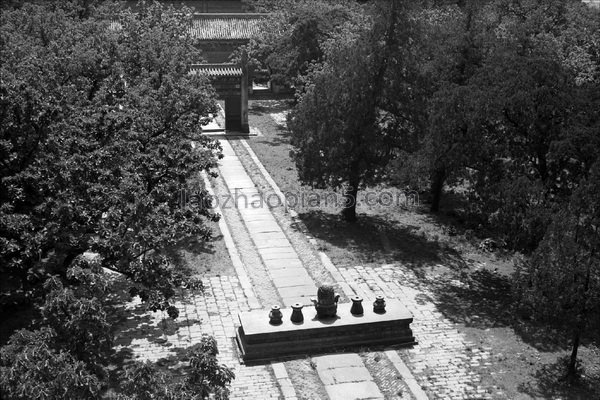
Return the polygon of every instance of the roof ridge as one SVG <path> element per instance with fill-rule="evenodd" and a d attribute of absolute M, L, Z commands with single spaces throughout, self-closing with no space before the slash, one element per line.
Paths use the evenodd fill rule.
<path fill-rule="evenodd" d="M 239 65 L 235 63 L 192 63 L 191 66 L 192 68 L 197 67 L 210 67 L 223 66 L 227 66 L 238 67 Z"/>

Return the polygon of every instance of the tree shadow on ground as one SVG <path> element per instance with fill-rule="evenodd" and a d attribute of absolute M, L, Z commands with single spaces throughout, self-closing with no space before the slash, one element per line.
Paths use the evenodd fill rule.
<path fill-rule="evenodd" d="M 290 145 L 291 136 L 291 132 L 284 126 L 278 124 L 275 128 L 277 132 L 275 136 L 257 136 L 250 139 L 255 143 L 257 143 L 273 147 L 276 147 Z M 247 138 L 241 137 L 232 137 L 228 140 L 233 141 L 244 140 Z M 251 124 L 254 125 L 261 130 L 261 124 Z M 272 127 L 268 129 L 272 129 Z"/>
<path fill-rule="evenodd" d="M 277 124 L 275 128 L 276 132 L 275 136 L 271 136 L 267 137 L 263 136 L 259 136 L 252 140 L 269 146 L 276 147 L 283 145 L 290 145 L 291 137 L 291 132 L 284 126 Z"/>
<path fill-rule="evenodd" d="M 279 123 L 268 114 L 274 114 L 290 110 L 290 106 L 288 102 L 282 101 L 270 101 L 268 102 L 255 102 L 250 107 L 249 117 L 253 126 L 264 132 L 269 132 L 269 136 L 260 136 L 253 138 L 253 142 L 273 147 L 277 147 L 283 145 L 290 145 L 291 133 L 286 126 Z"/>
<path fill-rule="evenodd" d="M 338 255 L 334 261 L 342 265 L 361 265 L 371 263 L 376 265 L 398 262 L 410 265 L 417 276 L 423 277 L 429 268 L 438 264 L 443 263 L 455 270 L 460 270 L 464 268 L 464 263 L 457 252 L 447 248 L 438 242 L 429 239 L 419 234 L 417 226 L 401 225 L 395 224 L 378 216 L 368 215 L 360 215 L 358 221 L 354 223 L 347 223 L 337 214 L 328 213 L 318 210 L 301 213 L 300 217 L 312 235 L 321 241 L 321 247 L 340 249 L 332 252 L 334 256 Z"/>
<path fill-rule="evenodd" d="M 402 225 L 387 221 L 378 216 L 360 215 L 357 223 L 345 223 L 338 215 L 319 211 L 312 211 L 300 214 L 301 219 L 315 238 L 319 239 L 322 250 L 328 250 L 337 266 L 352 266 L 369 264 L 374 267 L 383 264 L 401 263 L 411 268 L 421 283 L 427 286 L 433 296 L 423 294 L 417 301 L 434 302 L 442 314 L 451 321 L 475 328 L 484 329 L 496 327 L 510 327 L 526 343 L 541 351 L 550 351 L 567 350 L 570 342 L 567 332 L 549 328 L 547 324 L 535 322 L 518 310 L 512 289 L 512 283 L 509 277 L 484 268 L 475 270 L 463 260 L 460 254 L 445 244 L 427 238 L 420 234 L 417 226 Z M 382 235 L 389 239 L 388 247 L 382 244 Z"/>
<path fill-rule="evenodd" d="M 463 276 L 458 280 L 447 276 L 441 277 L 433 283 L 433 290 L 436 295 L 436 305 L 443 314 L 454 322 L 463 323 L 468 326 L 482 328 L 505 326 L 510 325 L 514 319 L 513 300 L 511 293 L 511 285 L 509 279 L 486 269 L 482 269 Z"/>
<path fill-rule="evenodd" d="M 115 337 L 114 344 L 123 347 L 112 357 L 119 362 L 127 359 L 131 352 L 129 348 L 136 339 L 144 339 L 151 343 L 163 344 L 167 336 L 175 335 L 179 329 L 196 324 L 202 324 L 200 320 L 193 318 L 187 318 L 186 314 L 181 314 L 175 319 L 170 318 L 166 311 L 159 311 L 160 314 L 153 314 L 146 303 L 130 303 L 134 300 L 129 293 L 130 282 L 123 277 L 115 277 L 112 283 L 112 292 L 111 296 L 112 311 L 109 318 L 114 328 Z M 201 293 L 205 296 L 210 296 L 200 288 L 183 290 L 170 300 L 172 304 L 178 306 L 179 311 L 187 305 L 194 304 L 192 293 Z"/>
<path fill-rule="evenodd" d="M 275 113 L 285 111 L 290 109 L 291 103 L 289 100 L 249 100 L 249 112 L 256 115 L 262 115 L 268 113 Z"/>
<path fill-rule="evenodd" d="M 183 255 L 182 250 L 197 254 L 213 254 L 216 252 L 215 247 L 215 243 L 223 239 L 222 234 L 216 235 L 205 241 L 194 238 L 189 238 L 168 249 L 165 249 L 165 254 L 172 258 L 178 264 L 185 264 L 185 260 Z"/>
<path fill-rule="evenodd" d="M 187 377 L 191 368 L 189 364 L 190 358 L 190 351 L 199 343 L 194 343 L 186 347 L 169 347 L 170 355 L 162 358 L 152 362 L 159 372 L 165 373 L 169 380 L 180 380 Z M 137 361 L 143 363 L 147 360 L 134 360 L 132 351 L 128 348 L 123 348 L 113 356 L 111 366 L 109 367 L 110 373 L 110 388 L 108 393 L 115 392 L 121 382 L 123 369 L 120 367 Z M 109 394 L 106 398 L 113 399 L 114 397 Z"/>
<path fill-rule="evenodd" d="M 442 277 L 430 286 L 435 295 L 433 301 L 445 317 L 456 323 L 461 323 L 468 327 L 483 329 L 501 327 L 510 327 L 526 343 L 540 351 L 550 351 L 567 350 L 570 342 L 569 337 L 566 332 L 550 328 L 547 324 L 538 323 L 532 320 L 520 311 L 514 298 L 510 278 L 486 269 L 481 269 L 462 276 L 460 280 L 449 277 Z"/>
<path fill-rule="evenodd" d="M 583 375 L 572 381 L 566 380 L 565 373 L 570 356 L 559 357 L 554 363 L 542 365 L 533 375 L 534 380 L 523 384 L 519 385 L 519 392 L 525 393 L 533 398 L 554 398 L 580 400 L 586 400 L 596 398 L 600 395 L 600 378 L 593 376 L 587 376 L 583 370 Z"/>
<path fill-rule="evenodd" d="M 188 319 L 181 316 L 176 319 L 169 318 L 164 311 L 164 316 L 157 323 L 155 318 L 151 314 L 144 304 L 140 304 L 134 310 L 127 310 L 127 324 L 122 324 L 119 328 L 118 335 L 115 341 L 116 345 L 127 347 L 131 345 L 136 339 L 144 339 L 151 343 L 164 343 L 167 336 L 175 335 L 179 329 L 188 327 L 188 326 L 201 323 L 199 319 Z"/>
<path fill-rule="evenodd" d="M 179 243 L 175 246 L 165 250 L 165 254 L 167 254 L 173 262 L 174 267 L 184 275 L 189 277 L 200 278 L 207 275 L 214 275 L 229 274 L 233 273 L 233 267 L 226 261 L 223 258 L 226 248 L 223 241 L 223 234 L 214 232 L 216 233 L 208 240 L 204 240 L 193 238 Z"/>

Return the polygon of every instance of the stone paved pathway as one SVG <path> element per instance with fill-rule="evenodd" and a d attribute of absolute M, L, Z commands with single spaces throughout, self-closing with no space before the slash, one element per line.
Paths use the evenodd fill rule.
<path fill-rule="evenodd" d="M 317 291 L 311 276 L 314 272 L 305 268 L 295 248 L 304 248 L 305 243 L 298 244 L 298 237 L 288 234 L 278 210 L 263 208 L 222 209 L 223 220 L 230 235 L 228 244 L 236 246 L 232 253 L 237 259 L 239 276 L 212 277 L 205 280 L 206 292 L 182 292 L 176 304 L 180 311 L 180 318 L 174 322 L 161 313 L 146 312 L 140 302 L 131 302 L 126 307 L 130 315 L 117 342 L 117 350 L 127 351 L 131 359 L 167 362 L 206 334 L 215 336 L 220 350 L 220 360 L 235 370 L 236 378 L 232 386 L 232 399 L 321 399 L 325 393 L 330 399 L 424 399 L 422 387 L 431 399 L 472 399 L 505 398 L 496 388 L 484 387 L 481 383 L 489 365 L 490 349 L 479 349 L 462 335 L 451 321 L 445 319 L 430 299 L 433 295 L 418 280 L 411 271 L 401 265 L 385 265 L 378 268 L 336 268 L 326 257 L 321 259 L 323 270 L 334 278 L 347 295 L 357 294 L 365 298 L 365 304 L 379 294 L 402 300 L 415 317 L 412 327 L 419 344 L 411 349 L 387 349 L 382 352 L 318 355 L 309 359 L 312 373 L 301 373 L 296 368 L 308 365 L 301 360 L 282 361 L 264 365 L 246 366 L 240 363 L 234 339 L 238 313 L 253 308 L 266 308 L 280 301 L 286 305 L 299 301 L 305 304 Z M 229 192 L 243 202 L 242 194 L 246 196 L 249 205 L 259 197 L 255 176 L 250 176 L 229 142 L 222 141 L 225 156 L 220 168 L 220 176 L 214 183 L 218 194 Z"/>
<path fill-rule="evenodd" d="M 284 306 L 288 307 L 295 303 L 310 304 L 310 298 L 315 296 L 317 288 L 299 258 L 294 249 L 268 208 L 263 202 L 261 194 L 244 168 L 228 141 L 221 141 L 225 161 L 220 164 L 219 171 L 226 183 L 250 235 L 268 271 L 269 275 L 281 298 Z"/>
<path fill-rule="evenodd" d="M 236 376 L 232 386 L 232 400 L 253 399 L 281 399 L 280 390 L 269 366 L 244 366 L 239 363 L 234 342 L 235 331 L 234 326 L 237 322 L 238 312 L 250 310 L 239 281 L 236 277 L 222 277 L 204 279 L 205 292 L 182 291 L 175 303 L 181 314 L 175 322 L 161 312 L 146 312 L 145 307 L 139 301 L 133 301 L 127 304 L 126 308 L 131 316 L 125 324 L 125 328 L 116 340 L 115 351 L 129 350 L 131 359 L 141 361 L 161 361 L 167 364 L 184 350 L 199 341 L 202 335 L 213 335 L 218 343 L 220 361 L 233 368 Z"/>
<path fill-rule="evenodd" d="M 261 195 L 228 141 L 221 141 L 225 162 L 220 164 L 219 171 L 225 182 L 246 227 L 268 271 L 269 275 L 281 298 L 284 306 L 288 307 L 295 303 L 310 304 L 310 298 L 316 295 L 317 287 L 300 260 L 296 251 L 266 205 L 259 201 Z M 369 372 L 357 355 L 348 355 L 347 359 L 339 358 L 338 368 L 326 368 L 322 371 L 319 367 L 320 363 L 326 363 L 329 357 L 337 361 L 338 356 L 324 356 L 317 365 L 317 370 L 331 399 L 357 399 L 384 398 L 372 379 Z M 262 207 L 252 207 L 256 202 Z M 354 377 L 348 372 L 358 372 Z M 356 357 L 360 363 L 360 367 L 356 362 Z M 348 365 L 344 361 L 351 361 Z"/>
<path fill-rule="evenodd" d="M 336 354 L 334 355 L 317 356 L 312 358 L 319 376 L 325 386 L 328 395 L 331 400 L 362 399 L 384 399 L 383 395 L 374 381 L 369 371 L 358 354 Z"/>

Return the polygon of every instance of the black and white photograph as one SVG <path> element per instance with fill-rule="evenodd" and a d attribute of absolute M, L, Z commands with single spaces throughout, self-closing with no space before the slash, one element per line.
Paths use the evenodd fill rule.
<path fill-rule="evenodd" d="M 0 399 L 15 400 L 600 400 L 600 0 L 0 0 Z"/>

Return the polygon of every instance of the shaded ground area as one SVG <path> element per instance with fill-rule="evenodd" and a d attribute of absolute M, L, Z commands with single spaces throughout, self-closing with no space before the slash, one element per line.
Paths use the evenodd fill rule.
<path fill-rule="evenodd" d="M 515 311 L 509 276 L 514 269 L 511 254 L 481 251 L 478 247 L 481 238 L 470 229 L 453 229 L 462 224 L 450 215 L 437 216 L 428 214 L 425 207 L 410 208 L 377 204 L 373 206 L 358 205 L 359 223 L 352 225 L 341 221 L 334 207 L 322 207 L 320 203 L 311 205 L 301 204 L 295 208 L 310 231 L 318 240 L 320 250 L 325 251 L 337 266 L 368 266 L 374 268 L 382 264 L 399 263 L 410 268 L 431 291 L 432 300 L 445 317 L 456 323 L 473 342 L 493 349 L 491 364 L 491 383 L 504 389 L 509 398 L 548 398 L 557 397 L 573 399 L 600 398 L 600 352 L 596 344 L 587 341 L 579 350 L 585 372 L 580 382 L 570 386 L 561 379 L 560 358 L 568 353 L 569 338 L 563 334 L 523 318 Z M 282 126 L 287 105 L 283 102 L 251 102 L 250 123 L 261 130 L 262 136 L 248 142 L 283 192 L 295 192 L 312 190 L 299 184 L 298 175 L 290 156 L 289 135 Z M 379 187 L 374 190 L 391 190 Z"/>
<path fill-rule="evenodd" d="M 320 241 L 321 249 L 335 254 L 334 263 L 339 266 L 372 264 L 377 265 L 394 260 L 412 264 L 417 271 L 419 267 L 440 263 L 445 255 L 443 246 L 439 243 L 428 239 L 420 234 L 418 226 L 412 225 L 399 225 L 391 223 L 376 215 L 364 215 L 354 224 L 347 224 L 336 214 L 327 213 L 322 211 L 311 211 L 300 215 L 307 227 Z M 386 241 L 386 246 L 382 245 L 382 240 Z"/>
<path fill-rule="evenodd" d="M 211 223 L 213 231 L 213 236 L 209 241 L 205 242 L 197 241 L 189 242 L 187 246 L 179 249 L 180 260 L 189 267 L 194 275 L 201 276 L 209 276 L 232 275 L 236 274 L 229 258 L 229 255 L 217 223 Z"/>

